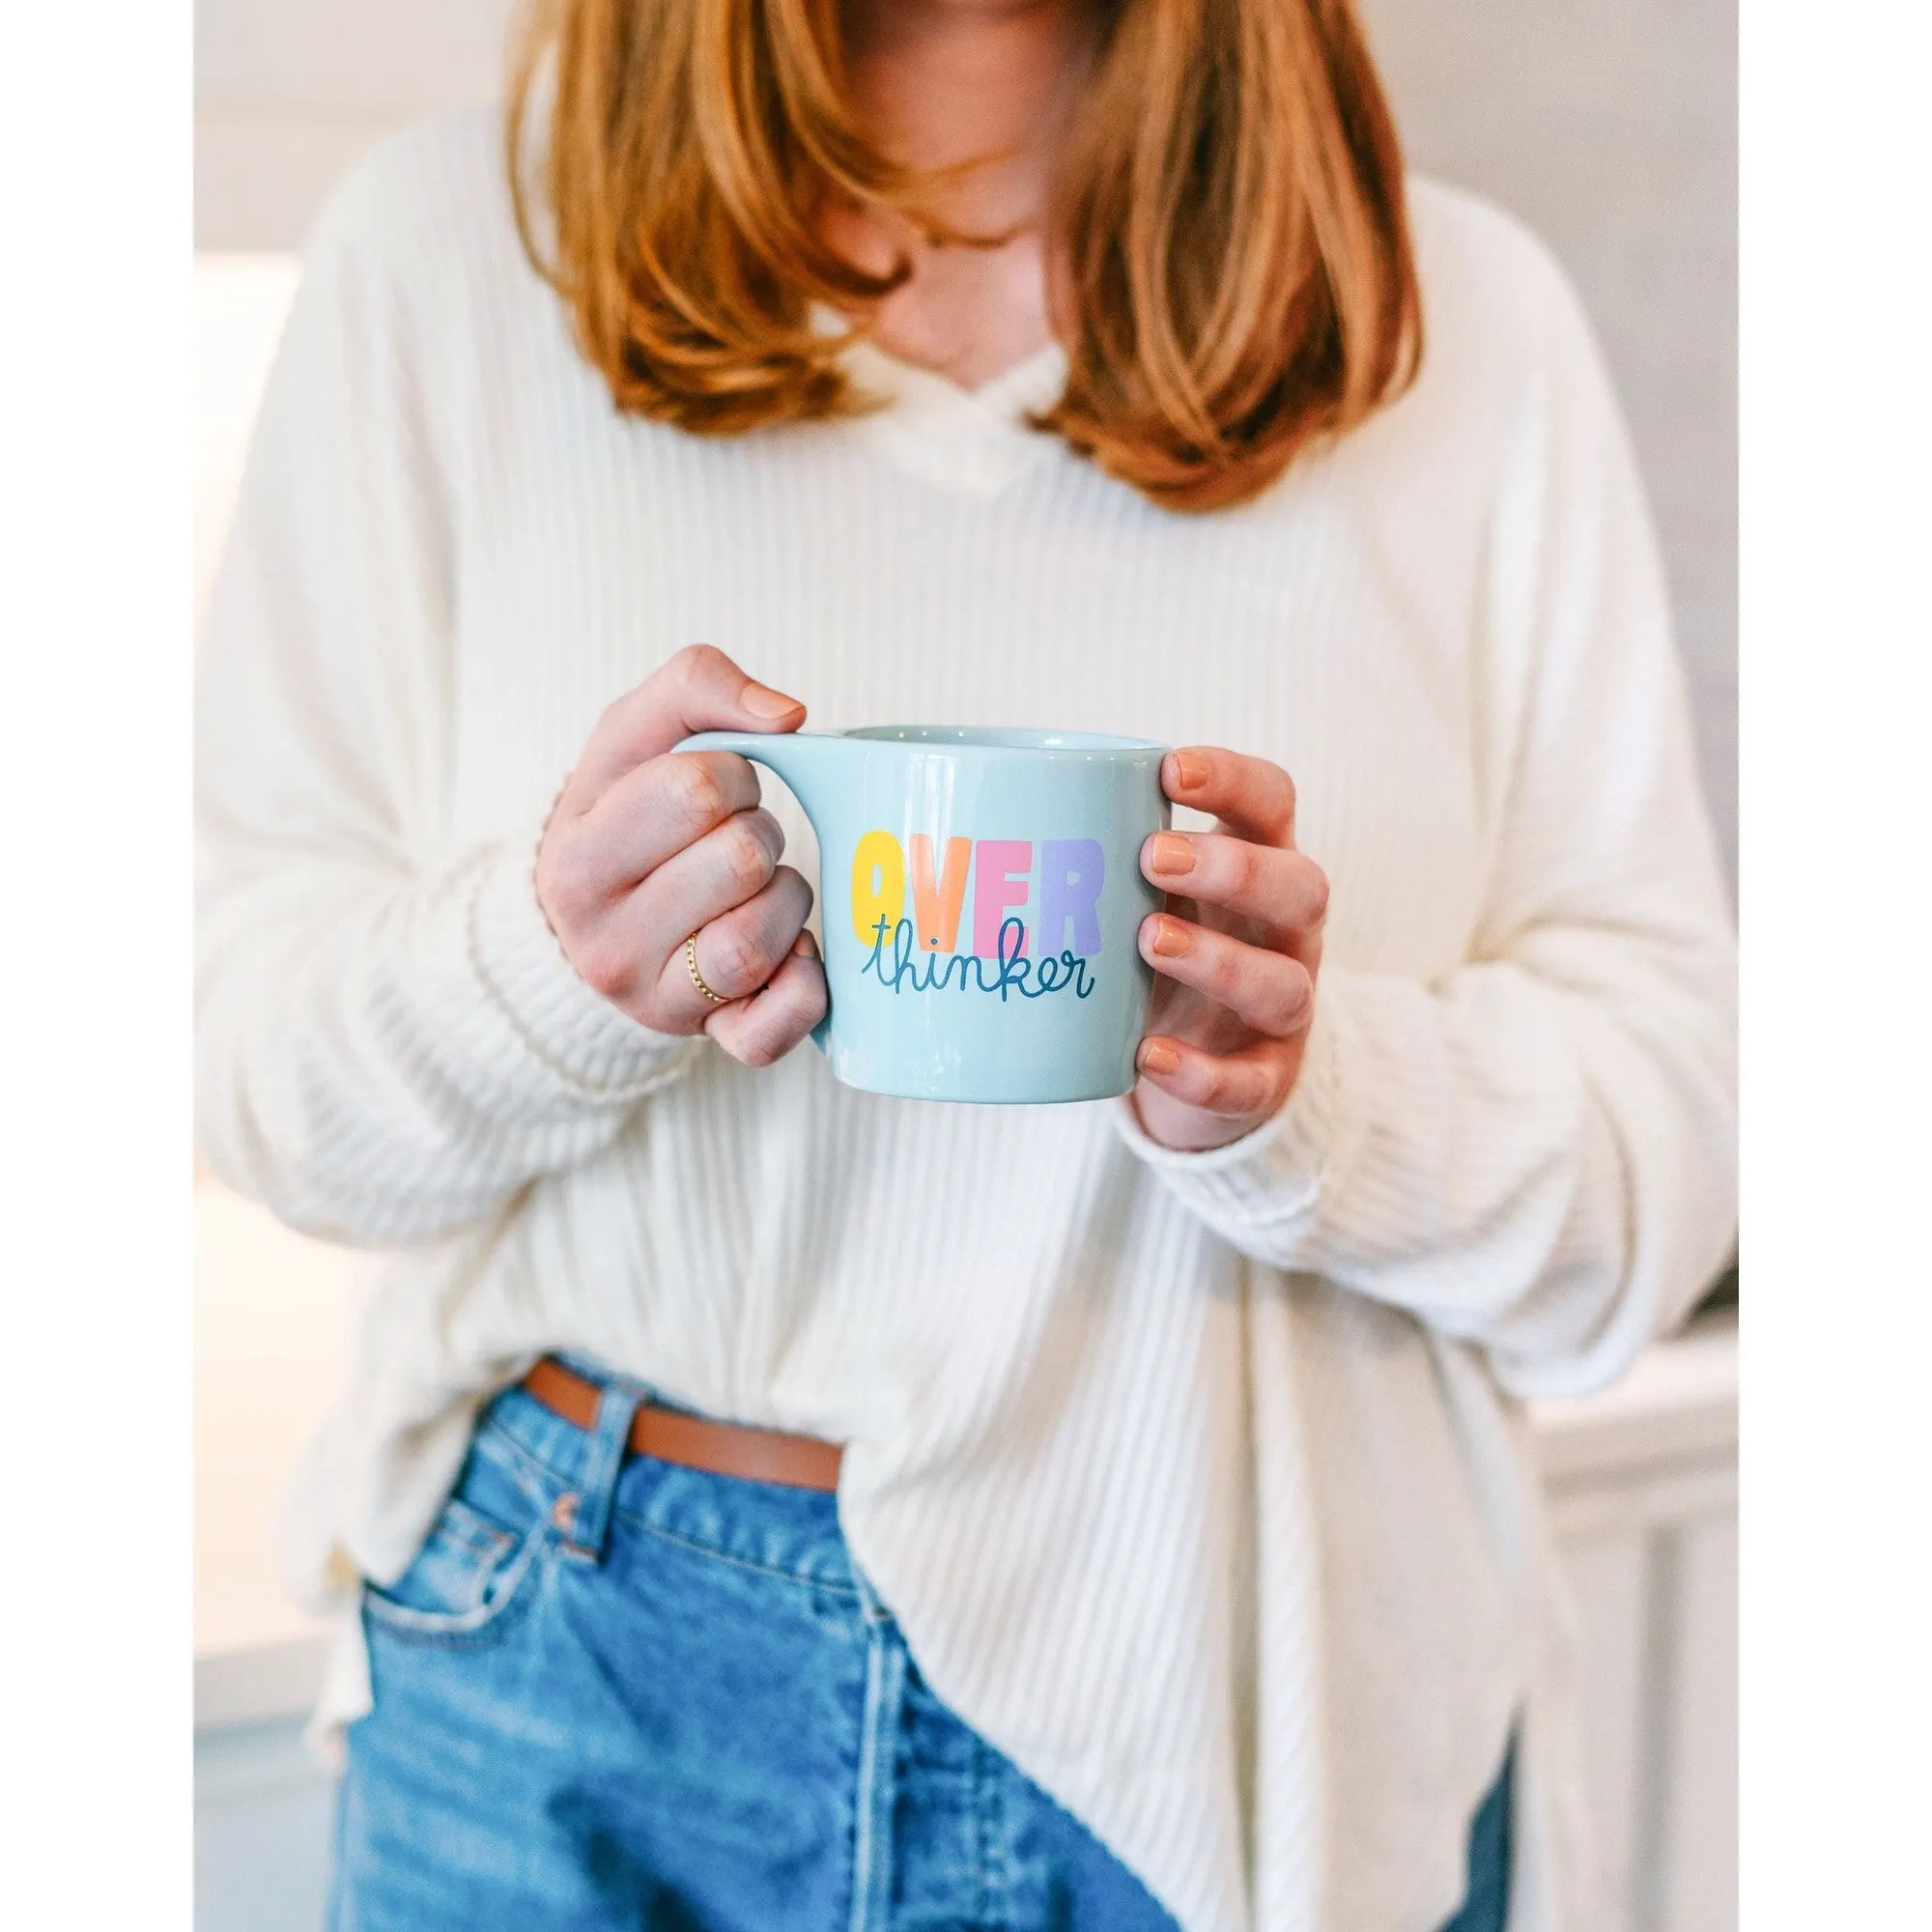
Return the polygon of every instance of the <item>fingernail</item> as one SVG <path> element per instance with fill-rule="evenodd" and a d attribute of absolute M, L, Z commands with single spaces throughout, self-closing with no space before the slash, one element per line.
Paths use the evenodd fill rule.
<path fill-rule="evenodd" d="M 1164 877 L 1181 877 L 1194 868 L 1195 857 L 1191 840 L 1180 835 L 1163 832 L 1151 836 L 1147 868 L 1151 872 Z"/>
<path fill-rule="evenodd" d="M 801 708 L 797 701 L 756 682 L 748 682 L 741 693 L 740 701 L 744 709 L 756 718 L 774 722 Z"/>
<path fill-rule="evenodd" d="M 1198 788 L 1207 782 L 1209 776 L 1208 762 L 1200 755 L 1183 752 L 1178 752 L 1173 754 L 1173 763 L 1176 790 L 1189 790 Z"/>
<path fill-rule="evenodd" d="M 1189 948 L 1189 940 L 1186 929 L 1180 923 L 1164 917 L 1157 917 L 1150 940 L 1150 949 L 1156 956 L 1173 958 L 1185 954 Z"/>
<path fill-rule="evenodd" d="M 1142 1042 L 1138 1057 L 1138 1068 L 1143 1072 L 1164 1075 L 1174 1073 L 1179 1065 L 1179 1056 L 1171 1045 L 1160 1039 L 1147 1039 Z"/>
<path fill-rule="evenodd" d="M 808 928 L 801 931 L 792 950 L 794 954 L 807 957 L 815 956 L 817 952 L 816 942 Z"/>

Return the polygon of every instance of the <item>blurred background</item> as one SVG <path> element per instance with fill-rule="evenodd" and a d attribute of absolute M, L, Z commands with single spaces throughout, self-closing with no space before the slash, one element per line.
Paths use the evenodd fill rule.
<path fill-rule="evenodd" d="M 1708 795 L 1736 888 L 1736 21 L 1728 0 L 1359 0 L 1415 168 L 1491 196 L 1534 227 L 1566 265 L 1597 325 L 1627 410 L 1662 539 Z M 1736 1335 L 1734 1312 L 1718 1308 L 1658 1350 L 1615 1392 L 1537 1414 L 1551 1504 L 1581 1611 L 1596 1810 L 1616 1932 L 1727 1932 L 1736 1924 Z M 201 1932 L 321 1932 L 328 1782 L 298 1738 L 322 1667 L 318 1634 L 280 1595 L 268 1556 L 268 1517 L 298 1448 L 327 1404 L 363 1287 L 357 1261 L 286 1233 L 205 1178 L 197 1178 L 196 1923 Z M 375 139 L 415 115 L 497 95 L 511 0 L 198 0 L 196 17 L 195 545 L 198 604 L 219 551 L 251 421 L 314 213 L 338 175 Z"/>

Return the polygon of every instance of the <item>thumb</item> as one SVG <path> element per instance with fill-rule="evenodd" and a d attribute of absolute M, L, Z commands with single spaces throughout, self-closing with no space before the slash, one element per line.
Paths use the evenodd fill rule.
<path fill-rule="evenodd" d="M 799 701 L 753 679 L 727 654 L 709 645 L 694 645 L 680 652 L 639 690 L 651 693 L 660 710 L 659 724 L 670 734 L 648 754 L 655 755 L 693 731 L 732 728 L 762 732 L 795 731 L 804 721 L 807 708 Z"/>
<path fill-rule="evenodd" d="M 701 730 L 733 729 L 763 733 L 794 732 L 806 721 L 804 704 L 754 680 L 722 651 L 710 645 L 693 645 L 679 652 L 647 679 L 611 706 L 593 731 L 564 794 L 576 810 L 583 810 L 628 770 L 668 751 L 685 737 Z"/>

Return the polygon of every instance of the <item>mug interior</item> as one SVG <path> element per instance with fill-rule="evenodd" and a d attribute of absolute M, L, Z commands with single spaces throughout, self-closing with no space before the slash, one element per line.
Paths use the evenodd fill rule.
<path fill-rule="evenodd" d="M 923 744 L 952 749 L 1001 751 L 1062 751 L 1078 753 L 1143 752 L 1162 749 L 1153 741 L 1105 734 L 1002 727 L 889 724 L 858 728 L 839 734 L 854 739 Z"/>

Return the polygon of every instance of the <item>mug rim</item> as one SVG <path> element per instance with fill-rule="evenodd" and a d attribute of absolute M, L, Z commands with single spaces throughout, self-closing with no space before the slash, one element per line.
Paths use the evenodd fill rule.
<path fill-rule="evenodd" d="M 864 743 L 895 744 L 956 753 L 1002 754 L 1012 753 L 1088 756 L 1163 752 L 1165 748 L 1156 741 L 1111 734 L 1021 727 L 927 724 L 878 724 L 846 729 L 836 735 Z"/>

